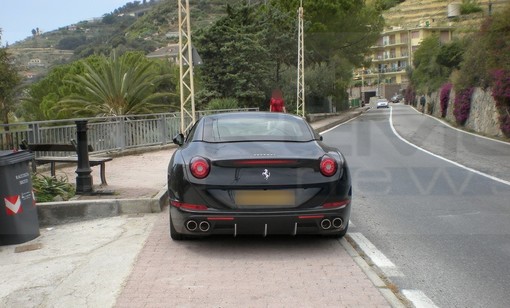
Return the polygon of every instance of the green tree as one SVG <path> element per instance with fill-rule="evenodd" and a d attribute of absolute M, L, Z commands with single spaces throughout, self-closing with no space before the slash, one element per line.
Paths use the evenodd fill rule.
<path fill-rule="evenodd" d="M 15 100 L 14 99 L 17 92 L 21 83 L 21 79 L 19 75 L 16 67 L 13 63 L 12 59 L 8 52 L 6 48 L 0 48 L 0 99 L 1 121 L 6 124 L 9 123 L 9 115 L 15 108 L 14 104 Z"/>
<path fill-rule="evenodd" d="M 154 62 L 146 59 L 142 53 L 130 52 L 118 57 L 114 52 L 109 58 L 101 56 L 99 65 L 95 67 L 86 62 L 82 62 L 85 68 L 84 74 L 78 75 L 67 82 L 76 87 L 77 92 L 61 100 L 55 107 L 64 112 L 70 112 L 77 116 L 111 116 L 137 114 L 144 114 L 156 112 L 167 112 L 174 108 L 170 103 L 166 104 L 161 104 L 161 98 L 175 96 L 175 93 L 159 93 L 155 91 L 161 83 L 170 76 L 157 74 L 153 68 Z"/>
<path fill-rule="evenodd" d="M 256 7 L 228 6 L 227 16 L 219 20 L 208 29 L 204 29 L 194 38 L 198 49 L 205 63 L 201 69 L 205 89 L 200 93 L 202 101 L 207 101 L 213 98 L 234 97 L 244 106 L 258 106 L 266 109 L 267 101 L 262 100 L 276 87 L 282 88 L 285 96 L 291 100 L 295 98 L 297 51 L 297 30 L 296 23 L 299 0 L 272 0 L 266 5 L 260 5 Z M 314 72 L 313 76 L 325 80 L 321 81 L 312 76 L 306 93 L 316 93 L 324 98 L 329 97 L 338 98 L 343 97 L 353 67 L 362 65 L 364 58 L 364 54 L 377 38 L 384 21 L 375 9 L 364 6 L 362 2 L 355 0 L 348 1 L 320 0 L 305 2 L 305 63 L 309 68 L 305 71 Z M 329 79 L 329 84 L 325 86 L 324 81 Z M 328 92 L 320 91 L 327 88 Z"/>
<path fill-rule="evenodd" d="M 98 67 L 101 60 L 100 56 L 93 56 L 81 61 L 76 61 L 72 63 L 55 67 L 42 79 L 30 86 L 27 91 L 27 96 L 22 101 L 22 114 L 25 119 L 29 121 L 44 120 L 64 119 L 73 117 L 72 113 L 56 108 L 57 103 L 64 98 L 76 93 L 80 90 L 74 85 L 68 82 L 76 76 L 84 74 L 85 70 L 84 62 L 86 61 L 90 66 Z"/>
<path fill-rule="evenodd" d="M 276 6 L 270 3 L 259 7 L 257 14 L 259 20 L 258 22 L 263 24 L 263 39 L 261 43 L 265 46 L 270 57 L 269 58 L 271 74 L 271 82 L 275 88 L 281 88 L 283 85 L 281 78 L 281 71 L 291 66 L 295 66 L 297 62 L 297 29 L 296 16 L 295 11 L 292 15 L 290 12 L 283 11 Z"/>
<path fill-rule="evenodd" d="M 452 69 L 459 69 L 462 62 L 464 53 L 466 46 L 465 41 L 461 40 L 455 40 L 447 44 L 441 46 L 437 56 L 436 60 L 438 64 L 446 67 Z"/>
<path fill-rule="evenodd" d="M 378 11 L 372 6 L 366 6 L 363 1 L 353 0 L 346 0 L 342 1 L 332 0 L 317 0 L 315 1 L 303 1 L 304 14 L 306 23 L 305 28 L 305 43 L 308 56 L 307 57 L 308 62 L 318 63 L 327 62 L 336 57 L 341 57 L 347 59 L 353 66 L 361 66 L 364 59 L 364 55 L 378 38 L 384 24 L 384 20 Z M 300 0 L 273 0 L 276 7 L 288 12 L 297 18 L 296 11 L 300 4 Z"/>
<path fill-rule="evenodd" d="M 364 55 L 378 38 L 384 22 L 379 12 L 372 6 L 366 6 L 362 1 L 352 0 L 341 1 L 331 0 L 318 0 L 316 1 L 303 1 L 305 26 L 305 82 L 307 90 L 307 106 L 325 104 L 327 98 L 332 99 L 338 110 L 344 105 L 346 88 L 350 85 L 352 78 L 351 73 L 354 67 L 360 67 L 364 65 L 365 59 Z M 291 23 L 296 24 L 297 14 L 296 10 L 300 4 L 300 0 L 272 0 L 272 4 L 279 9 L 286 12 L 294 19 Z M 289 94 L 295 96 L 295 77 L 285 80 L 294 85 L 294 90 Z M 297 30 L 292 40 L 297 47 Z M 324 109 L 324 106 L 313 106 L 314 109 Z M 323 81 L 316 80 L 317 78 L 324 79 Z M 325 79 L 329 82 L 327 87 Z M 296 65 L 297 60 L 292 64 Z"/>
<path fill-rule="evenodd" d="M 196 38 L 197 47 L 204 61 L 201 71 L 204 89 L 201 94 L 203 100 L 208 101 L 213 98 L 234 98 L 238 100 L 241 106 L 256 106 L 264 100 L 266 91 L 270 87 L 268 82 L 270 75 L 268 50 L 263 44 L 264 37 L 262 25 L 257 22 L 254 8 L 246 6 L 234 6 L 227 5 L 227 15 L 219 20 L 208 29 L 198 34 Z"/>
<path fill-rule="evenodd" d="M 485 88 L 489 86 L 491 82 L 491 73 L 497 69 L 502 69 L 510 71 L 510 5 L 507 5 L 505 9 L 486 19 L 482 24 L 480 31 L 472 34 L 467 40 L 470 42 L 465 51 L 462 63 L 461 63 L 459 72 L 454 77 L 454 85 L 456 90 L 476 86 Z"/>
<path fill-rule="evenodd" d="M 438 56 L 441 50 L 441 44 L 438 36 L 432 36 L 423 40 L 419 47 L 414 54 L 413 64 L 415 69 L 412 71 L 411 80 L 415 88 L 418 93 L 430 93 L 438 89 L 448 78 L 451 72 L 450 69 L 438 63 Z"/>

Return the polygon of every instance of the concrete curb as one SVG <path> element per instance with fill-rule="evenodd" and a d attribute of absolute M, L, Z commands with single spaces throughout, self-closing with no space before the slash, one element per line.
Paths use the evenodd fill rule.
<path fill-rule="evenodd" d="M 361 269 L 372 283 L 393 308 L 405 308 L 406 306 L 393 292 L 383 280 L 377 273 L 365 260 L 349 242 L 345 237 L 340 240 L 340 244 L 344 247 L 348 254 L 352 257 L 355 262 Z"/>
<path fill-rule="evenodd" d="M 37 205 L 40 226 L 47 226 L 64 224 L 79 221 L 110 217 L 126 214 L 156 213 L 162 211 L 163 207 L 167 205 L 168 193 L 166 186 L 154 198 L 126 199 L 83 200 L 59 202 L 48 202 Z"/>

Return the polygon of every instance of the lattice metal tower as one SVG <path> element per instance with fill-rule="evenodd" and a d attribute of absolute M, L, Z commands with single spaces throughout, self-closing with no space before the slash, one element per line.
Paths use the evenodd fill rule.
<path fill-rule="evenodd" d="M 298 54 L 297 77 L 297 115 L 303 117 L 305 116 L 305 95 L 304 72 L 304 18 L 303 13 L 302 0 L 298 12 Z"/>
<path fill-rule="evenodd" d="M 181 112 L 181 132 L 184 133 L 196 122 L 195 111 L 194 89 L 193 72 L 193 62 L 191 38 L 190 13 L 189 4 L 189 0 L 178 0 L 179 36 L 179 56 L 180 78 L 180 90 Z"/>

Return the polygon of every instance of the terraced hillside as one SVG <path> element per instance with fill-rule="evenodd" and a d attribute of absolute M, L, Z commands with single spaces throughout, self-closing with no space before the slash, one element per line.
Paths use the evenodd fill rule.
<path fill-rule="evenodd" d="M 476 30 L 480 24 L 480 21 L 489 14 L 489 5 L 490 3 L 492 12 L 496 12 L 501 9 L 510 4 L 510 0 L 480 0 L 477 2 L 483 10 L 483 12 L 466 15 L 460 15 L 456 17 L 449 17 L 455 10 L 448 12 L 449 4 L 461 3 L 461 0 L 456 1 L 434 0 L 408 0 L 383 13 L 387 27 L 395 26 L 408 27 L 439 26 L 453 26 L 462 32 Z"/>

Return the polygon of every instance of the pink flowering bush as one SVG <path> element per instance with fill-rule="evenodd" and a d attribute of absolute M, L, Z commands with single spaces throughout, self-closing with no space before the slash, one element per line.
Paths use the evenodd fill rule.
<path fill-rule="evenodd" d="M 493 71 L 492 76 L 493 80 L 492 95 L 495 101 L 496 101 L 496 105 L 500 114 L 500 127 L 505 136 L 510 138 L 510 72 L 502 69 L 497 70 Z"/>
<path fill-rule="evenodd" d="M 451 83 L 447 83 L 443 85 L 440 92 L 440 101 L 441 113 L 441 117 L 446 117 L 448 105 L 450 97 L 450 93 L 452 88 L 452 84 Z"/>
<path fill-rule="evenodd" d="M 454 104 L 454 109 L 453 113 L 455 117 L 457 124 L 464 125 L 469 117 L 471 104 L 471 100 L 474 89 L 473 87 L 469 87 L 461 90 L 456 94 Z"/>

